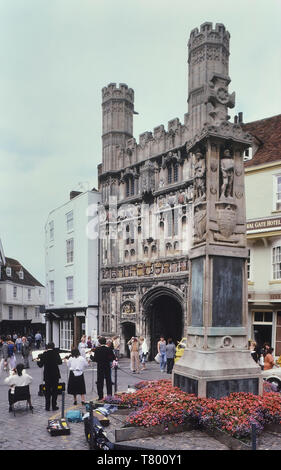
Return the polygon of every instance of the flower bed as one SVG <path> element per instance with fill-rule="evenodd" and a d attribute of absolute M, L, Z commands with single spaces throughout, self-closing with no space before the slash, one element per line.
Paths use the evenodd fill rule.
<path fill-rule="evenodd" d="M 129 394 L 123 393 L 110 398 L 110 402 L 136 409 L 126 419 L 126 426 L 138 426 L 149 427 L 161 424 L 167 427 L 171 422 L 175 427 L 191 421 L 196 426 L 206 426 L 210 429 L 219 429 L 236 438 L 246 440 L 250 437 L 252 424 L 256 424 L 257 432 L 261 432 L 266 424 L 281 424 L 281 397 L 280 393 L 265 391 L 263 396 L 258 396 L 248 393 L 233 393 L 227 397 L 218 400 L 214 399 L 199 398 L 194 395 L 188 394 L 173 386 L 170 380 L 158 380 L 160 381 L 142 382 L 136 386 L 137 391 Z"/>

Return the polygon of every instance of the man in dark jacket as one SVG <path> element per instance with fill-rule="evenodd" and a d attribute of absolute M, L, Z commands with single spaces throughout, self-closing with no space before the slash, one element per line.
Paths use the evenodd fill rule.
<path fill-rule="evenodd" d="M 103 399 L 104 378 L 106 381 L 107 395 L 112 395 L 111 367 L 111 363 L 115 360 L 115 356 L 112 349 L 106 346 L 106 337 L 99 337 L 99 344 L 101 345 L 95 348 L 94 356 L 91 354 L 90 358 L 93 362 L 97 362 L 97 384 L 98 396 L 99 400 Z"/>
<path fill-rule="evenodd" d="M 37 364 L 40 368 L 44 366 L 43 381 L 44 379 L 46 389 L 45 394 L 45 407 L 47 411 L 49 411 L 51 402 L 52 400 L 52 410 L 56 410 L 60 408 L 57 407 L 57 394 L 59 380 L 61 376 L 60 371 L 58 365 L 62 364 L 62 360 L 59 354 L 58 349 L 55 349 L 54 343 L 47 344 L 47 349 L 44 353 L 39 355 L 39 360 Z"/>

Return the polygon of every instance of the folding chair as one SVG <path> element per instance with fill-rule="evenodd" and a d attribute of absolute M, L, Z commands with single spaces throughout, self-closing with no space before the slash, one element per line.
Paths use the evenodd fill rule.
<path fill-rule="evenodd" d="M 22 401 L 26 401 L 26 411 L 29 408 L 32 413 L 33 413 L 33 407 L 29 407 L 31 395 L 30 394 L 29 385 L 25 385 L 27 386 L 16 386 L 14 390 L 14 394 L 11 393 L 11 390 L 9 390 L 9 399 L 10 405 L 15 416 L 16 409 L 14 405 L 17 402 Z"/>

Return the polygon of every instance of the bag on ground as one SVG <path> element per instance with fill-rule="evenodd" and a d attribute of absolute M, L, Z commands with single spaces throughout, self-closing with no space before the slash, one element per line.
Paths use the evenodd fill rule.
<path fill-rule="evenodd" d="M 160 363 L 161 356 L 159 352 L 155 357 L 154 360 L 158 363 Z"/>

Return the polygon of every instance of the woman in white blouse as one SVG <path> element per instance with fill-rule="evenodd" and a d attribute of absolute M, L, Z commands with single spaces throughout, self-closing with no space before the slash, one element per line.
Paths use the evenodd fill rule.
<path fill-rule="evenodd" d="M 88 364 L 87 360 L 82 356 L 77 348 L 73 348 L 71 352 L 71 356 L 67 362 L 67 366 L 69 370 L 69 377 L 68 384 L 67 393 L 73 395 L 74 399 L 74 405 L 77 405 L 77 395 L 81 395 L 81 404 L 84 405 L 85 403 L 85 399 L 86 389 L 84 377 L 84 371 Z"/>

